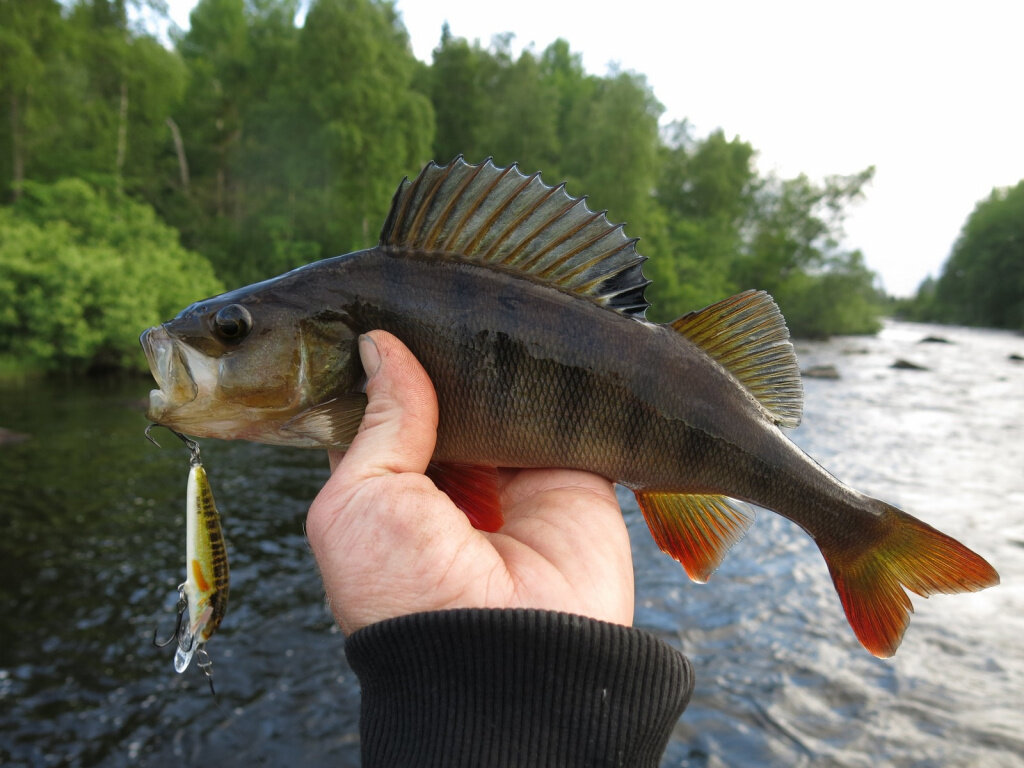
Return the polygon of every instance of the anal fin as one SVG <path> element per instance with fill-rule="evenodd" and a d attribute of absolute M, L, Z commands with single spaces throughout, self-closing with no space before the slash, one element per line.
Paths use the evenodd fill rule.
<path fill-rule="evenodd" d="M 503 526 L 503 517 L 497 483 L 497 469 L 492 467 L 464 464 L 435 462 L 431 461 L 425 474 L 465 513 L 473 526 L 479 530 L 495 532 Z"/>
<path fill-rule="evenodd" d="M 740 540 L 754 520 L 752 510 L 744 503 L 721 495 L 677 494 L 658 492 L 636 492 L 636 498 L 655 540 L 661 549 L 681 563 L 691 579 L 701 583 L 706 582 L 731 547 Z"/>

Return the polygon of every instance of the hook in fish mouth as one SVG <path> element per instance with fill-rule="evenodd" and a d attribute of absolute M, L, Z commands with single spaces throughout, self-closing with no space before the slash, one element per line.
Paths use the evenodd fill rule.
<path fill-rule="evenodd" d="M 141 334 L 140 341 L 158 389 L 151 390 L 149 412 L 155 420 L 159 420 L 160 415 L 172 409 L 194 401 L 198 395 L 198 386 L 188 361 L 188 356 L 180 344 L 175 341 L 164 326 L 160 325 L 148 329 Z"/>
<path fill-rule="evenodd" d="M 199 444 L 190 438 L 168 426 L 153 422 L 148 425 L 144 432 L 145 436 L 148 440 L 159 448 L 163 447 L 152 437 L 151 432 L 154 427 L 163 427 L 169 431 L 183 442 L 190 452 L 190 462 L 191 466 L 197 466 L 201 465 L 200 450 Z"/>

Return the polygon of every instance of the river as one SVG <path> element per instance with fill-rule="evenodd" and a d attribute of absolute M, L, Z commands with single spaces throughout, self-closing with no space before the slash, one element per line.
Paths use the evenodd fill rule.
<path fill-rule="evenodd" d="M 629 493 L 620 494 L 632 537 L 637 585 L 636 623 L 685 651 L 698 673 L 694 698 L 675 730 L 663 766 L 862 766 L 1024 767 L 1024 362 L 1024 337 L 1006 333 L 890 322 L 879 336 L 796 343 L 802 366 L 835 364 L 840 379 L 805 379 L 805 416 L 793 439 L 845 482 L 912 512 L 983 554 L 1001 572 L 1002 585 L 978 594 L 914 600 L 917 612 L 898 654 L 887 661 L 868 656 L 849 631 L 823 562 L 809 538 L 788 521 L 765 511 L 706 586 L 689 583 L 679 566 L 658 552 Z M 318 453 L 203 440 L 203 455 L 222 513 L 233 577 L 227 617 L 211 644 L 217 698 L 195 668 L 175 675 L 169 650 L 151 646 L 154 628 L 166 636 L 173 627 L 176 586 L 182 578 L 186 452 L 168 433 L 157 431 L 163 451 L 145 442 L 142 407 L 147 381 L 41 382 L 0 386 L 0 426 L 31 436 L 0 451 L 0 764 L 33 766 L 358 765 L 358 685 L 343 656 L 343 639 L 323 605 L 320 582 L 303 534 L 305 510 L 326 476 L 326 459 Z M 911 360 L 927 370 L 893 369 L 896 359 Z M 919 343 L 927 335 L 940 335 L 952 343 Z"/>

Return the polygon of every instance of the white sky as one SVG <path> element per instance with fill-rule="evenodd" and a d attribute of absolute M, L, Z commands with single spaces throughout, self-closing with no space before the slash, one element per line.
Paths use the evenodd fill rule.
<path fill-rule="evenodd" d="M 604 75 L 610 62 L 645 75 L 665 110 L 664 121 L 687 118 L 700 137 L 719 127 L 755 146 L 759 169 L 791 177 L 802 172 L 817 180 L 829 174 L 849 174 L 875 164 L 877 173 L 865 200 L 851 210 L 845 246 L 861 250 L 889 293 L 909 296 L 929 273 L 937 276 L 966 217 L 993 187 L 1015 185 L 1024 175 L 1024 3 L 1015 1 L 913 2 L 906 0 L 827 2 L 704 0 L 700 2 L 661 0 L 518 0 L 514 3 L 490 3 L 483 0 L 399 0 L 397 4 L 418 58 L 429 62 L 446 19 L 454 35 L 488 44 L 495 33 L 514 32 L 516 46 L 533 46 L 538 53 L 557 37 L 565 38 L 590 72 Z M 170 0 L 172 18 L 184 28 L 195 0 Z"/>

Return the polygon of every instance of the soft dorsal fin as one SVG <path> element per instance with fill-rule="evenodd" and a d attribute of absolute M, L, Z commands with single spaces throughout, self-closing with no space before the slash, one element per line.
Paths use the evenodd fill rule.
<path fill-rule="evenodd" d="M 802 413 L 803 395 L 801 378 L 795 354 L 783 316 L 772 298 L 765 291 L 746 291 L 678 319 L 671 324 L 673 328 L 684 335 L 734 375 L 771 414 L 778 425 L 789 428 L 798 426 Z"/>
<path fill-rule="evenodd" d="M 458 156 L 444 167 L 430 162 L 414 181 L 404 180 L 396 193 L 380 236 L 380 248 L 432 253 L 514 272 L 591 300 L 616 311 L 643 319 L 648 304 L 643 296 L 647 281 L 640 266 L 645 259 L 635 251 L 636 240 L 625 237 L 621 225 L 611 225 L 603 211 L 590 211 L 584 198 L 573 198 L 565 192 L 564 183 L 553 188 L 544 184 L 537 173 L 525 176 L 514 165 L 497 168 L 490 159 L 472 166 Z"/>

